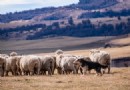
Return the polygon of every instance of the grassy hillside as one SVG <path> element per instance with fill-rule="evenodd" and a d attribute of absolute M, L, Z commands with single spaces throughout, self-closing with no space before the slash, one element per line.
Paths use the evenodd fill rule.
<path fill-rule="evenodd" d="M 1 18 L 0 23 L 1 21 L 0 26 L 0 28 L 14 28 L 18 26 L 23 26 L 35 24 L 40 23 L 44 23 L 48 25 L 50 25 L 50 21 L 47 20 L 51 20 L 52 22 L 56 22 L 65 21 L 70 17 L 72 17 L 77 20 L 79 19 L 77 17 L 81 15 L 82 13 L 87 12 L 98 12 L 96 11 L 105 12 L 107 9 L 107 11 L 111 10 L 115 11 L 119 11 L 119 12 L 124 9 L 129 9 L 130 7 L 129 3 L 130 1 L 128 0 L 124 0 L 124 2 L 117 3 L 116 0 L 100 0 L 100 2 L 99 2 L 96 0 L 91 0 L 91 2 L 87 4 L 81 4 L 71 5 L 63 7 L 55 8 L 54 7 L 44 8 L 32 10 L 22 11 L 24 12 L 9 13 L 4 15 L 0 14 L 0 20 Z M 87 8 L 85 9 L 82 8 Z M 9 17 L 11 18 L 8 18 Z"/>
<path fill-rule="evenodd" d="M 17 40 L 19 41 L 14 40 L 4 41 L 0 41 L 0 52 L 3 53 L 8 53 L 8 54 L 13 51 L 15 51 L 19 53 L 20 54 L 39 54 L 41 55 L 51 53 L 57 50 L 57 49 L 61 49 L 65 51 L 67 53 L 82 55 L 84 55 L 88 56 L 89 52 L 89 50 L 95 48 L 99 49 L 99 48 L 103 50 L 107 51 L 111 54 L 112 58 L 123 57 L 125 57 L 130 56 L 130 45 L 129 40 L 130 40 L 129 36 L 119 36 L 117 37 L 88 37 L 84 38 L 68 37 L 59 37 L 51 38 L 36 40 Z M 112 48 L 103 49 L 105 48 L 103 48 L 106 42 L 107 43 L 109 42 L 111 44 Z"/>
<path fill-rule="evenodd" d="M 102 36 L 106 35 L 108 36 L 121 35 L 129 33 L 130 12 L 129 1 L 127 0 L 122 1 L 124 2 L 118 2 L 115 0 L 100 0 L 100 3 L 96 0 L 90 0 L 90 2 L 86 1 L 89 3 L 79 4 L 74 4 L 66 6 L 54 8 L 55 7 L 44 8 L 32 10 L 24 11 L 23 12 L 9 13 L 4 15 L 0 15 L 0 39 L 18 39 L 16 40 L 20 39 L 25 40 L 25 39 L 29 40 L 40 39 L 47 37 L 64 36 L 85 37 L 96 36 Z M 117 9 L 119 10 L 114 10 Z M 71 21 L 69 20 L 72 19 Z M 72 21 L 73 23 L 70 22 Z"/>
<path fill-rule="evenodd" d="M 125 38 L 114 39 L 116 40 L 111 40 L 109 43 L 113 45 L 114 47 L 114 45 L 117 46 L 126 46 L 130 45 L 130 37 L 129 36 Z"/>
<path fill-rule="evenodd" d="M 12 51 L 16 51 L 23 54 L 26 53 L 36 53 L 47 52 L 51 52 L 56 50 L 60 48 L 60 49 L 67 50 L 72 50 L 83 49 L 94 48 L 98 48 L 104 46 L 105 41 L 103 40 L 114 38 L 112 37 L 106 37 L 108 38 L 102 37 L 87 37 L 83 38 L 69 37 L 57 37 L 53 38 L 49 38 L 36 40 L 14 40 L 4 41 L 0 41 L 0 46 L 1 52 L 6 53 L 8 53 Z"/>

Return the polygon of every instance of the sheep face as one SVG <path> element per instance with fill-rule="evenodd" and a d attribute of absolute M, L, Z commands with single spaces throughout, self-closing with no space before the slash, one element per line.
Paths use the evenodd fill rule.
<path fill-rule="evenodd" d="M 75 61 L 72 63 L 76 66 L 81 66 L 80 59 L 79 59 Z"/>

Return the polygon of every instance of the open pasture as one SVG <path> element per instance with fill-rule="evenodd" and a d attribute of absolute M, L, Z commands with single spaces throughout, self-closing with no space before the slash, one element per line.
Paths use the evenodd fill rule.
<path fill-rule="evenodd" d="M 109 74 L 103 74 L 103 76 L 95 76 L 95 71 L 92 71 L 91 74 L 88 74 L 84 76 L 80 75 L 81 74 L 75 75 L 72 74 L 68 75 L 58 75 L 56 71 L 55 74 L 51 76 L 46 75 L 24 76 L 14 76 L 10 75 L 7 77 L 0 77 L 0 90 L 130 90 L 130 67 L 126 67 L 120 68 L 112 67 L 111 69 L 111 73 Z M 14 48 L 14 52 L 17 48 L 22 50 L 23 48 L 27 49 L 28 47 L 30 48 L 34 48 L 35 46 L 35 44 L 39 44 L 39 47 L 48 46 L 53 45 L 53 43 L 46 46 L 47 45 L 42 42 L 40 44 L 40 41 L 22 41 L 26 43 L 24 45 L 20 44 L 23 42 L 19 41 L 14 43 L 10 43 L 3 41 L 5 42 L 0 42 L 3 43 L 7 44 L 3 46 L 3 48 L 7 46 L 11 49 L 11 47 L 13 51 Z M 102 50 L 106 51 L 110 53 L 112 59 L 120 57 L 130 57 L 130 47 L 129 45 L 127 46 L 121 46 L 104 49 L 105 48 L 99 48 Z M 75 40 L 75 43 L 66 43 L 71 45 L 74 44 L 79 45 L 80 43 L 84 44 L 85 43 L 86 45 L 91 43 L 90 47 L 93 43 L 96 43 L 100 41 L 102 41 L 102 37 L 95 40 L 93 37 L 93 41 L 91 41 L 92 39 L 86 43 L 87 40 L 85 39 L 81 39 L 85 41 L 79 41 L 81 40 L 80 38 L 78 42 L 77 39 L 72 38 L 68 38 L 66 41 L 70 42 L 74 42 Z M 81 48 L 83 49 L 78 48 L 74 50 L 64 50 L 66 54 L 81 55 L 87 56 L 89 55 L 89 51 L 92 47 L 90 49 L 88 48 Z M 121 39 L 121 43 L 120 41 L 119 43 L 120 39 L 109 41 L 114 44 L 124 44 L 128 43 L 129 38 L 128 37 L 126 41 L 126 39 Z M 33 53 L 37 55 L 54 54 L 53 52 L 48 53 L 43 51 L 38 53 Z M 57 40 L 59 43 L 54 43 L 57 44 L 53 46 L 56 46 L 61 44 L 65 44 L 63 43 L 60 43 L 60 42 L 58 38 Z M 94 45 L 100 45 L 96 48 L 98 48 L 103 44 L 96 44 Z M 10 46 L 14 46 L 15 45 L 18 47 L 13 47 L 13 48 Z M 60 37 L 61 42 L 62 42 L 62 39 Z M 52 40 L 52 42 L 55 42 L 53 39 Z M 7 49 L 9 48 L 4 48 Z"/>
<path fill-rule="evenodd" d="M 0 90 L 130 90 L 130 68 L 112 68 L 111 74 L 105 74 L 102 76 L 95 76 L 95 72 L 93 72 L 84 76 L 80 75 L 57 75 L 57 74 L 50 76 L 16 76 L 17 77 L 12 76 L 0 78 Z"/>

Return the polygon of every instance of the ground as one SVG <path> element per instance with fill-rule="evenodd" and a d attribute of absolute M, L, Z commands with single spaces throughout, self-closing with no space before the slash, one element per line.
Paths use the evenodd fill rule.
<path fill-rule="evenodd" d="M 0 78 L 0 90 L 130 90 L 130 68 L 112 68 L 111 74 L 105 74 L 102 76 L 95 76 L 95 72 L 94 71 L 90 74 L 84 75 L 86 76 L 78 75 L 57 75 L 57 74 L 50 76 L 19 76 L 13 77 L 15 76 L 4 77 Z"/>
<path fill-rule="evenodd" d="M 92 71 L 91 74 L 88 74 L 84 76 L 80 75 L 81 74 L 76 75 L 70 74 L 72 75 L 58 75 L 55 71 L 55 74 L 51 76 L 44 75 L 36 76 L 13 76 L 11 75 L 7 77 L 0 77 L 0 90 L 130 90 L 130 67 L 119 67 L 121 68 L 112 67 L 111 69 L 111 73 L 109 74 L 105 74 L 102 76 L 97 76 L 95 75 L 95 71 Z M 49 39 L 33 41 L 18 41 L 14 41 L 14 43 L 9 43 L 12 41 L 6 41 L 0 42 L 6 44 L 1 47 L 2 48 L 6 49 L 10 48 L 9 49 L 13 48 L 15 50 L 25 48 L 25 49 L 29 48 L 33 48 L 38 45 L 39 47 L 43 47 L 56 46 L 60 44 L 63 45 L 67 43 L 63 42 L 62 44 L 62 40 L 66 37 L 62 37 L 64 38 Z M 98 44 L 99 40 L 101 43 L 103 40 L 103 38 L 99 37 L 92 38 L 66 38 L 65 40 L 69 42 L 68 45 L 69 46 L 77 45 L 77 46 L 76 48 L 79 50 L 69 50 L 64 52 L 68 54 L 81 55 L 88 56 L 89 54 L 89 48 L 85 48 L 85 47 L 80 50 L 80 48 L 77 48 L 79 45 L 81 47 L 83 46 L 78 44 L 85 44 L 86 45 L 90 44 L 90 46 L 93 45 L 99 46 L 103 44 Z M 105 49 L 101 47 L 102 48 L 97 48 L 109 52 L 112 58 L 125 57 L 130 57 L 130 47 L 129 42 L 130 38 L 128 36 L 127 38 L 123 38 L 115 39 L 110 40 L 110 43 L 115 44 L 117 45 L 113 47 Z M 44 49 L 43 52 L 41 49 L 42 53 L 35 53 L 36 55 L 55 54 L 52 52 L 48 53 L 44 53 Z M 56 39 L 57 41 L 57 43 L 52 44 L 54 43 Z M 7 46 L 8 46 L 8 48 L 4 48 Z M 49 43 L 47 46 L 47 42 Z M 24 42 L 24 44 L 20 44 L 23 43 Z M 125 45 L 127 44 L 128 46 Z M 15 46 L 17 47 L 12 47 Z"/>

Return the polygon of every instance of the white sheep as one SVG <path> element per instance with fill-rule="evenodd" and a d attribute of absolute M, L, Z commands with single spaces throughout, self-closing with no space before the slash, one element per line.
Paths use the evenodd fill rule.
<path fill-rule="evenodd" d="M 4 76 L 5 66 L 6 61 L 6 57 L 5 57 L 2 55 L 0 55 L 0 76 L 3 77 Z"/>
<path fill-rule="evenodd" d="M 63 50 L 58 49 L 58 50 L 55 51 L 55 54 L 58 55 L 65 53 L 63 51 Z"/>
<path fill-rule="evenodd" d="M 75 74 L 79 73 L 78 72 L 79 66 L 78 68 L 72 63 L 78 59 L 75 57 L 69 57 L 71 56 L 67 57 L 69 56 L 64 56 L 61 60 L 60 64 L 62 71 L 66 73 L 66 74 L 70 74 L 68 73 L 73 72 Z"/>
<path fill-rule="evenodd" d="M 47 71 L 48 71 L 48 75 L 50 75 L 54 74 L 55 64 L 56 62 L 54 57 L 50 55 L 46 55 L 44 56 L 39 56 L 41 64 L 41 71 L 44 75 L 46 72 Z"/>
<path fill-rule="evenodd" d="M 18 75 L 18 73 L 19 69 L 18 71 L 19 67 L 17 64 L 17 62 L 19 62 L 22 57 L 23 56 L 11 56 L 7 58 L 6 61 L 5 68 L 6 76 L 8 76 L 8 72 L 11 71 L 12 73 L 12 75 Z"/>
<path fill-rule="evenodd" d="M 110 73 L 110 64 L 111 60 L 110 55 L 108 52 L 94 49 L 92 50 L 90 50 L 90 52 L 89 56 L 91 60 L 91 61 L 100 63 L 100 64 L 108 67 L 108 73 Z"/>
<path fill-rule="evenodd" d="M 26 55 L 21 58 L 19 64 L 20 62 L 20 68 L 23 76 L 24 75 L 28 75 L 26 74 L 34 75 L 36 69 L 36 73 L 39 74 L 40 74 L 40 70 L 41 66 L 40 68 L 41 64 L 39 57 L 34 55 Z"/>
<path fill-rule="evenodd" d="M 16 56 L 19 55 L 15 52 L 12 52 L 11 51 L 10 56 Z"/>

